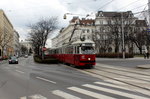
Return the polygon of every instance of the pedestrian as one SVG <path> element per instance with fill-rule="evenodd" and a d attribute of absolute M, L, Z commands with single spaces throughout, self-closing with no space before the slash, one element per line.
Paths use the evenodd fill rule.
<path fill-rule="evenodd" d="M 146 52 L 144 49 L 143 56 L 144 54 L 144 59 L 146 59 L 146 55 L 147 57 Z"/>

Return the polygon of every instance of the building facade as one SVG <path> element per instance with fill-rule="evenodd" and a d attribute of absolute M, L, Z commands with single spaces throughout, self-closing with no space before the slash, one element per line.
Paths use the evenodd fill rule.
<path fill-rule="evenodd" d="M 68 26 L 69 27 L 63 28 L 61 29 L 59 33 L 56 37 L 52 39 L 52 47 L 59 47 L 69 43 L 75 42 L 75 41 L 83 39 L 92 39 L 92 31 L 93 33 L 95 29 L 94 22 L 95 24 L 94 20 L 90 19 L 80 19 L 77 17 L 73 17 L 73 18 L 70 22 Z"/>
<path fill-rule="evenodd" d="M 3 10 L 0 10 L 0 57 L 8 57 L 14 54 L 13 43 L 13 38 L 14 40 L 13 35 L 14 33 L 13 26 L 5 14 Z"/>
<path fill-rule="evenodd" d="M 19 34 L 15 29 L 14 31 L 14 40 L 13 38 L 14 42 L 13 40 L 14 45 L 13 43 L 14 51 L 14 55 L 19 56 L 20 54 L 20 47 L 19 38 L 20 38 Z"/>
<path fill-rule="evenodd" d="M 22 55 L 27 54 L 31 54 L 32 50 L 32 46 L 30 41 L 24 40 L 26 41 L 21 40 L 20 45 L 21 52 L 19 53 Z M 21 48 L 24 47 L 26 48 Z"/>
<path fill-rule="evenodd" d="M 98 13 L 96 13 L 95 23 L 96 29 L 96 36 L 98 37 L 95 42 L 96 42 L 97 48 L 97 52 L 122 52 L 123 48 L 123 36 L 124 34 L 124 38 L 125 42 L 124 41 L 125 52 L 129 52 L 133 51 L 133 45 L 127 38 L 130 33 L 134 33 L 135 24 L 135 20 L 137 20 L 137 19 L 133 14 L 131 11 L 123 12 L 108 12 L 98 11 Z"/>
<path fill-rule="evenodd" d="M 138 20 L 138 18 L 134 17 L 133 13 L 131 11 L 123 12 L 108 12 L 98 11 L 94 20 L 90 19 L 80 19 L 77 17 L 73 17 L 68 26 L 68 27 L 61 29 L 59 33 L 56 37 L 52 39 L 52 46 L 55 47 L 59 47 L 72 42 L 79 40 L 85 39 L 89 39 L 94 41 L 96 45 L 96 53 L 121 53 L 124 51 L 127 53 L 140 53 L 140 52 L 136 44 L 131 40 L 130 35 L 135 36 L 137 31 L 141 33 L 144 29 L 145 32 L 147 28 L 146 21 L 144 20 Z"/>

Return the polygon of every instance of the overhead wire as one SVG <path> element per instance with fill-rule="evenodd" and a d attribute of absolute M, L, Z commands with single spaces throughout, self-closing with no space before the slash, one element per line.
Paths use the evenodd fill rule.
<path fill-rule="evenodd" d="M 136 12 L 132 14 L 136 14 L 147 11 L 146 9 L 147 8 L 147 4 L 142 11 Z M 148 3 L 147 3 L 148 4 Z"/>
<path fill-rule="evenodd" d="M 121 10 L 124 8 L 125 8 L 131 5 L 136 3 L 137 2 L 141 0 L 137 0 L 135 1 L 134 1 L 127 5 L 121 8 L 117 9 L 118 10 L 120 11 Z"/>
<path fill-rule="evenodd" d="M 149 4 L 150 2 L 146 4 L 145 4 L 132 9 L 131 10 L 139 9 L 140 8 L 146 5 L 147 7 L 147 4 Z"/>
<path fill-rule="evenodd" d="M 98 9 L 98 10 L 103 8 L 113 2 L 115 0 L 112 0 L 108 2 L 99 8 Z M 96 11 L 97 11 L 97 10 L 96 9 Z"/>

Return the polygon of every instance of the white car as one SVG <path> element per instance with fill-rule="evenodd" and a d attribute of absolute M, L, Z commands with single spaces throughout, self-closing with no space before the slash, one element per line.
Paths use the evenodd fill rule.
<path fill-rule="evenodd" d="M 24 58 L 28 58 L 28 55 L 24 55 Z"/>

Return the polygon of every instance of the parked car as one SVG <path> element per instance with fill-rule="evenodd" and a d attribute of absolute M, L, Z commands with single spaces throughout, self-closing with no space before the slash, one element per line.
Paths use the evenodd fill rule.
<path fill-rule="evenodd" d="M 18 61 L 17 57 L 13 56 L 9 58 L 9 64 L 18 64 Z"/>

